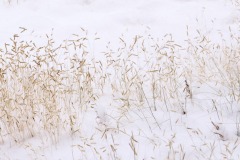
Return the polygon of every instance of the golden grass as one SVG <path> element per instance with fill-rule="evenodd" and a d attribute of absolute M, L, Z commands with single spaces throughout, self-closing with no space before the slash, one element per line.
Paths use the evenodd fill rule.
<path fill-rule="evenodd" d="M 230 32 L 230 42 L 219 44 L 211 42 L 210 38 L 199 31 L 196 37 L 188 38 L 183 46 L 174 41 L 171 35 L 166 35 L 161 42 L 150 36 L 135 36 L 130 44 L 120 37 L 120 47 L 115 52 L 109 48 L 100 55 L 102 60 L 98 61 L 88 50 L 87 45 L 88 39 L 86 31 L 82 30 L 84 37 L 74 33 L 71 40 L 66 40 L 60 44 L 55 44 L 52 35 L 46 35 L 45 45 L 40 46 L 35 42 L 20 38 L 28 30 L 22 27 L 20 33 L 16 34 L 0 48 L 0 140 L 1 144 L 11 141 L 21 143 L 27 139 L 47 132 L 49 137 L 53 143 L 58 143 L 60 135 L 65 133 L 74 134 L 81 133 L 81 115 L 90 109 L 98 107 L 96 101 L 109 91 L 115 103 L 114 107 L 122 114 L 115 119 L 118 125 L 122 117 L 127 117 L 126 112 L 135 109 L 148 109 L 157 127 L 161 131 L 161 125 L 153 113 L 157 111 L 167 112 L 172 127 L 171 112 L 176 112 L 184 115 L 188 114 L 189 107 L 199 107 L 195 92 L 200 86 L 207 85 L 213 90 L 208 92 L 211 96 L 209 100 L 219 116 L 226 110 L 232 112 L 239 111 L 234 102 L 239 105 L 240 95 L 240 51 L 239 36 Z M 102 137 L 107 136 L 109 131 L 121 133 L 129 137 L 129 145 L 136 160 L 138 155 L 136 145 L 138 143 L 133 134 L 127 133 L 118 126 L 114 128 L 105 125 L 103 130 L 99 129 L 103 133 Z M 174 135 L 169 142 L 169 149 L 168 160 L 176 154 L 172 145 L 174 141 Z M 112 136 L 111 152 L 116 159 L 117 146 Z M 147 117 L 142 113 L 151 133 L 154 127 L 148 121 Z M 185 156 L 182 146 L 178 146 L 181 156 L 183 160 Z M 239 121 L 236 121 L 236 133 L 239 137 Z M 101 159 L 100 151 L 94 148 L 94 152 Z M 225 106 L 220 108 L 222 102 L 219 98 L 224 98 Z M 220 133 L 216 131 L 219 136 L 224 139 Z M 212 122 L 213 126 L 217 128 L 216 124 Z M 211 144 L 212 151 L 215 144 Z M 76 145 L 79 150 L 83 149 Z M 101 149 L 106 151 L 106 147 Z"/>

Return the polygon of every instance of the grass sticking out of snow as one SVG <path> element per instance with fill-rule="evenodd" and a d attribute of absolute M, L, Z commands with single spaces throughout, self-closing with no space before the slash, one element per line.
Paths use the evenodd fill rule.
<path fill-rule="evenodd" d="M 17 158 L 7 152 L 15 149 L 9 146 L 21 146 L 21 159 L 46 159 L 68 158 L 77 159 L 239 159 L 239 140 L 240 133 L 239 126 L 240 75 L 239 34 L 234 33 L 230 30 L 230 41 L 223 41 L 219 43 L 215 43 L 206 35 L 197 30 L 197 36 L 193 38 L 188 38 L 183 45 L 176 43 L 170 34 L 165 35 L 162 40 L 156 39 L 150 35 L 146 36 L 136 35 L 130 43 L 125 41 L 124 37 L 119 37 L 119 49 L 111 49 L 110 45 L 106 47 L 106 51 L 94 56 L 88 51 L 88 38 L 87 31 L 83 29 L 81 33 L 72 35 L 70 39 L 64 41 L 60 44 L 56 44 L 52 35 L 47 35 L 41 40 L 46 43 L 41 45 L 31 40 L 25 40 L 23 35 L 29 31 L 21 27 L 21 32 L 14 34 L 9 43 L 5 43 L 0 49 L 0 138 L 2 158 Z"/>

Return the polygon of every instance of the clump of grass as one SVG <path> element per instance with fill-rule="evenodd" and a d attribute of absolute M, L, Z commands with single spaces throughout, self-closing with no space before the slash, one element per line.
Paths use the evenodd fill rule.
<path fill-rule="evenodd" d="M 87 39 L 86 37 L 74 40 L 70 40 L 65 43 L 58 46 L 54 46 L 54 40 L 47 34 L 46 45 L 38 47 L 33 41 L 20 41 L 20 35 L 16 34 L 10 40 L 10 44 L 5 44 L 5 50 L 1 50 L 2 54 L 0 61 L 1 65 L 1 97 L 1 129 L 2 141 L 4 141 L 4 137 L 10 137 L 17 142 L 22 140 L 29 136 L 33 137 L 39 131 L 44 130 L 50 133 L 52 141 L 56 142 L 62 128 L 69 129 L 74 133 L 79 129 L 80 113 L 85 111 L 92 106 L 100 93 L 97 89 L 97 85 L 92 83 L 95 81 L 93 75 L 97 72 L 101 72 L 96 64 L 88 59 L 89 55 L 84 44 Z M 14 133 L 18 131 L 16 135 Z"/>

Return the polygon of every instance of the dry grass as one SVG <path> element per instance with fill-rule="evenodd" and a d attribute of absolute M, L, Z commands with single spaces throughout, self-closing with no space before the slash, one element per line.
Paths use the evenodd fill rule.
<path fill-rule="evenodd" d="M 239 112 L 240 90 L 240 61 L 239 34 L 234 34 L 230 29 L 230 41 L 219 44 L 213 43 L 210 38 L 199 31 L 196 37 L 188 38 L 183 46 L 176 43 L 171 35 L 166 35 L 161 41 L 150 36 L 135 36 L 129 45 L 124 39 L 119 38 L 120 46 L 115 52 L 109 48 L 101 55 L 103 60 L 99 61 L 87 50 L 88 38 L 87 32 L 83 29 L 81 35 L 74 34 L 71 39 L 65 41 L 61 44 L 55 44 L 52 35 L 46 35 L 45 45 L 40 46 L 33 41 L 28 41 L 20 37 L 28 30 L 21 28 L 21 32 L 14 35 L 9 42 L 4 44 L 0 49 L 0 140 L 1 144 L 12 142 L 19 144 L 32 137 L 36 137 L 40 135 L 47 135 L 52 143 L 58 143 L 61 136 L 67 133 L 78 137 L 82 140 L 81 144 L 74 144 L 72 148 L 83 154 L 89 149 L 93 152 L 97 159 L 103 159 L 107 157 L 113 159 L 120 159 L 121 155 L 117 152 L 121 142 L 116 140 L 115 136 L 120 137 L 120 134 L 126 140 L 134 158 L 139 159 L 139 143 L 148 141 L 155 148 L 163 148 L 163 143 L 169 152 L 163 155 L 167 159 L 185 159 L 186 155 L 183 144 L 174 144 L 176 137 L 176 125 L 179 120 L 175 121 L 172 115 L 178 113 L 182 116 L 188 116 L 188 111 L 193 107 L 209 111 L 212 106 L 217 114 L 220 122 L 225 111 L 230 113 Z M 96 132 L 88 137 L 81 137 L 84 114 L 91 110 L 96 110 L 98 100 L 107 93 L 112 95 L 112 108 L 116 110 L 117 115 L 112 115 L 114 125 L 109 124 L 105 118 L 111 115 L 98 116 L 100 120 L 96 130 L 101 133 L 100 137 Z M 220 150 L 215 150 L 216 142 L 208 143 L 203 140 L 204 134 L 199 130 L 186 127 L 190 137 L 199 137 L 202 141 L 202 146 L 198 147 L 192 142 L 197 158 L 211 159 Z M 151 138 L 143 134 L 145 132 L 140 130 L 138 135 L 133 128 L 130 132 L 124 129 L 123 122 L 131 119 L 133 113 L 146 123 L 149 130 L 154 136 L 157 131 L 169 138 L 163 140 L 158 137 Z M 227 139 L 219 129 L 219 125 L 212 120 L 213 134 L 220 137 L 222 146 Z M 226 145 L 226 151 L 222 152 L 222 158 L 230 158 L 238 145 L 237 141 L 233 146 Z M 157 111 L 167 113 L 170 127 L 165 126 L 156 115 Z M 236 136 L 239 136 L 239 114 L 236 114 Z M 200 87 L 207 87 L 206 93 L 197 93 Z M 98 139 L 105 139 L 108 143 L 100 145 L 96 141 Z M 208 99 L 199 99 L 198 94 L 208 95 Z M 171 133 L 168 137 L 165 132 Z M 210 150 L 209 155 L 205 150 Z M 203 103 L 210 106 L 202 106 Z"/>

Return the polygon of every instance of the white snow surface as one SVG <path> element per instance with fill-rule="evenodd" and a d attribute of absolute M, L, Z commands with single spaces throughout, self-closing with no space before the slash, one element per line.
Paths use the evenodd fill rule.
<path fill-rule="evenodd" d="M 141 109 L 136 107 L 121 111 L 115 106 L 119 106 L 110 91 L 106 90 L 103 96 L 98 99 L 94 107 L 81 114 L 81 131 L 75 135 L 65 133 L 59 137 L 56 143 L 51 141 L 49 135 L 44 132 L 34 137 L 29 138 L 20 143 L 6 142 L 0 145 L 0 160 L 9 159 L 13 160 L 42 159 L 52 160 L 85 159 L 91 160 L 104 159 L 136 159 L 140 160 L 157 159 L 185 159 L 189 160 L 198 159 L 235 159 L 240 159 L 240 142 L 236 128 L 237 124 L 236 120 L 240 115 L 238 102 L 232 102 L 233 112 L 223 108 L 219 116 L 212 104 L 213 95 L 211 85 L 212 81 L 205 85 L 193 86 L 194 101 L 186 101 L 187 115 L 182 114 L 177 110 L 165 111 L 164 103 L 156 105 L 160 108 L 153 112 L 155 120 L 147 105 Z M 73 34 L 82 34 L 82 29 L 87 30 L 89 39 L 89 50 L 95 57 L 105 50 L 109 41 L 114 49 L 119 47 L 119 37 L 124 37 L 126 41 L 132 41 L 135 35 L 151 35 L 156 38 L 162 39 L 167 34 L 172 34 L 174 39 L 181 45 L 187 37 L 187 27 L 192 37 L 197 34 L 196 29 L 211 37 L 213 41 L 219 41 L 219 32 L 228 34 L 229 27 L 235 28 L 239 17 L 239 12 L 230 0 L 24 0 L 12 1 L 10 6 L 7 0 L 2 0 L 0 4 L 0 42 L 1 46 L 10 41 L 9 37 L 21 31 L 20 27 L 27 28 L 24 39 L 34 39 L 40 43 L 45 34 L 53 34 L 54 40 L 58 43 L 71 38 Z M 219 99 L 219 106 L 229 108 L 225 99 Z M 136 155 L 131 147 L 134 143 Z M 221 129 L 216 129 L 216 124 Z M 100 38 L 97 42 L 94 38 Z M 156 124 L 160 124 L 160 128 Z"/>
<path fill-rule="evenodd" d="M 226 0 L 184 0 L 137 0 L 105 0 L 101 1 L 95 0 L 18 0 L 18 4 L 16 1 L 12 1 L 12 6 L 8 6 L 6 1 L 1 3 L 0 10 L 1 8 L 0 16 L 2 21 L 0 31 L 1 37 L 0 42 L 2 43 L 14 33 L 18 31 L 18 27 L 25 27 L 32 30 L 40 35 L 43 34 L 50 33 L 52 28 L 54 28 L 54 35 L 59 39 L 64 39 L 73 33 L 78 33 L 81 27 L 86 29 L 93 35 L 96 33 L 106 41 L 112 41 L 124 33 L 132 35 L 141 34 L 145 32 L 153 33 L 154 36 L 161 37 L 168 33 L 173 34 L 176 40 L 182 40 L 186 35 L 186 27 L 202 29 L 206 32 L 221 30 L 225 31 L 225 29 L 232 25 L 236 19 L 238 14 L 231 2 Z"/>

